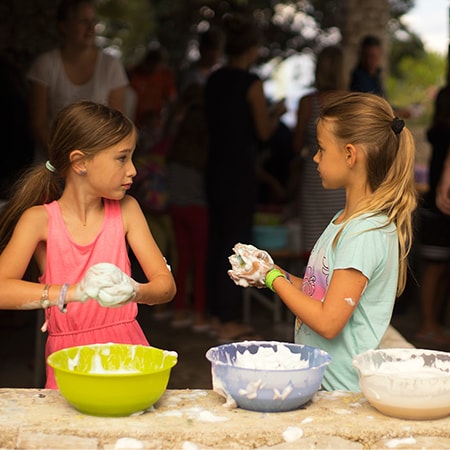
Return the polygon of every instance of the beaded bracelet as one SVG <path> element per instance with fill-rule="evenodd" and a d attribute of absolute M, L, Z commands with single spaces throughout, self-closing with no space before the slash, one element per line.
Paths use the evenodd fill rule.
<path fill-rule="evenodd" d="M 50 301 L 48 298 L 48 296 L 49 290 L 51 286 L 50 284 L 46 284 L 43 290 L 42 295 L 40 301 L 41 306 L 43 309 L 47 309 L 50 305 Z"/>
<path fill-rule="evenodd" d="M 271 269 L 266 275 L 265 279 L 265 283 L 268 288 L 274 292 L 276 291 L 273 288 L 273 282 L 274 282 L 276 278 L 281 277 L 286 278 L 286 276 L 278 269 Z"/>
<path fill-rule="evenodd" d="M 59 294 L 58 301 L 58 308 L 61 313 L 66 313 L 67 309 L 66 310 L 65 304 L 66 296 L 69 285 L 70 284 L 63 284 L 62 286 Z"/>

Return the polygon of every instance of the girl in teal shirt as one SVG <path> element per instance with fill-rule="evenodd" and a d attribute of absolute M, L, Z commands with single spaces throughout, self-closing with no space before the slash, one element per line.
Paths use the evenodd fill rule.
<path fill-rule="evenodd" d="M 352 93 L 337 96 L 325 105 L 320 115 L 317 126 L 319 148 L 314 157 L 324 189 L 344 188 L 346 196 L 345 208 L 337 213 L 316 243 L 309 259 L 303 278 L 290 275 L 279 267 L 270 268 L 265 277 L 265 285 L 275 291 L 296 317 L 295 342 L 321 348 L 333 357 L 324 375 L 323 387 L 328 390 L 342 389 L 359 392 L 357 371 L 352 366 L 352 357 L 369 349 L 377 348 L 390 322 L 395 299 L 404 290 L 407 274 L 407 259 L 412 239 L 412 214 L 417 202 L 414 180 L 414 161 L 415 149 L 412 135 L 385 100 L 372 94 Z M 246 279 L 251 286 L 264 287 L 260 282 L 251 282 L 251 276 L 230 274 L 236 283 L 240 277 Z"/>

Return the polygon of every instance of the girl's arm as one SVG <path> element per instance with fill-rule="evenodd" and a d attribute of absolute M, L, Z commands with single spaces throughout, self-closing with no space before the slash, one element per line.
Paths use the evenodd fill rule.
<path fill-rule="evenodd" d="M 359 301 L 368 281 L 366 277 L 359 271 L 355 269 L 340 269 L 334 271 L 323 302 L 310 297 L 298 289 L 298 280 L 302 280 L 291 276 L 292 284 L 282 277 L 276 278 L 273 283 L 273 287 L 277 294 L 291 311 L 295 315 L 303 322 L 321 336 L 328 339 L 332 339 L 338 335 L 347 323 Z"/>
<path fill-rule="evenodd" d="M 8 244 L 0 255 L 0 309 L 37 309 L 49 306 L 57 306 L 62 285 L 51 285 L 46 296 L 47 301 L 43 303 L 44 286 L 38 282 L 24 281 L 22 279 L 34 255 L 39 264 L 41 274 L 45 264 L 43 247 L 47 239 L 47 229 L 48 215 L 43 206 L 35 206 L 26 211 L 19 220 Z M 151 282 L 139 284 L 139 290 L 134 300 L 140 303 L 155 304 L 169 302 L 176 293 L 175 283 L 162 255 L 153 238 L 148 227 L 147 222 L 136 200 L 130 197 L 126 197 L 122 202 L 122 210 L 128 242 L 140 264 L 147 278 Z M 65 297 L 66 302 L 80 301 L 77 283 L 68 287 Z"/>
<path fill-rule="evenodd" d="M 0 255 L 0 309 L 38 309 L 44 306 L 41 301 L 43 294 L 44 286 L 37 282 L 24 281 L 22 279 L 34 255 L 39 253 L 47 238 L 47 226 L 48 216 L 43 206 L 36 206 L 26 210 L 19 220 L 8 244 Z M 61 286 L 52 285 L 48 292 L 48 306 L 56 306 Z M 41 272 L 44 261 L 41 261 L 40 268 Z"/>
<path fill-rule="evenodd" d="M 163 256 L 152 235 L 145 217 L 137 201 L 133 197 L 127 196 L 122 200 L 122 212 L 127 240 L 146 277 L 150 281 L 140 284 L 135 300 L 137 303 L 154 304 L 159 304 L 168 302 L 172 300 L 176 292 L 175 282 Z"/>
<path fill-rule="evenodd" d="M 287 280 L 294 286 L 298 289 L 301 290 L 303 281 L 303 278 L 298 277 L 292 274 L 286 270 L 275 264 L 275 268 L 279 269 L 286 277 Z"/>

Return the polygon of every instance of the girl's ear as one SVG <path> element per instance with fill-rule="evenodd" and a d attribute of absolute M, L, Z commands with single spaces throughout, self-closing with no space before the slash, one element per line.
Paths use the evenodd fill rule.
<path fill-rule="evenodd" d="M 86 173 L 86 163 L 85 156 L 83 152 L 79 150 L 75 150 L 71 152 L 69 157 L 70 159 L 72 169 L 78 174 L 81 175 L 85 175 Z"/>
<path fill-rule="evenodd" d="M 344 150 L 345 154 L 345 158 L 349 168 L 351 168 L 355 165 L 357 158 L 357 150 L 354 145 L 350 144 L 346 144 Z"/>

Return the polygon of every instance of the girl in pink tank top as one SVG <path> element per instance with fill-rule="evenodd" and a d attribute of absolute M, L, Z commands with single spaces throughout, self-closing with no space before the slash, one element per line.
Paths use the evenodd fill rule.
<path fill-rule="evenodd" d="M 147 339 L 136 320 L 138 303 L 153 305 L 171 301 L 176 291 L 174 280 L 163 256 L 153 238 L 141 209 L 135 199 L 126 195 L 136 173 L 132 158 L 136 143 L 136 131 L 133 123 L 118 111 L 93 102 L 81 101 L 68 106 L 59 113 L 53 126 L 49 147 L 49 161 L 32 168 L 18 181 L 13 195 L 5 207 L 0 218 L 0 269 L 1 309 L 44 309 L 46 318 L 43 329 L 48 331 L 45 356 L 63 348 L 79 345 L 110 342 L 148 345 Z M 148 281 L 144 283 L 136 283 L 132 278 L 127 246 L 133 251 Z M 25 271 L 33 258 L 39 270 L 38 280 L 24 280 Z M 57 388 L 52 369 L 47 365 L 47 388 Z M 111 287 L 111 279 L 120 280 L 119 284 Z"/>

